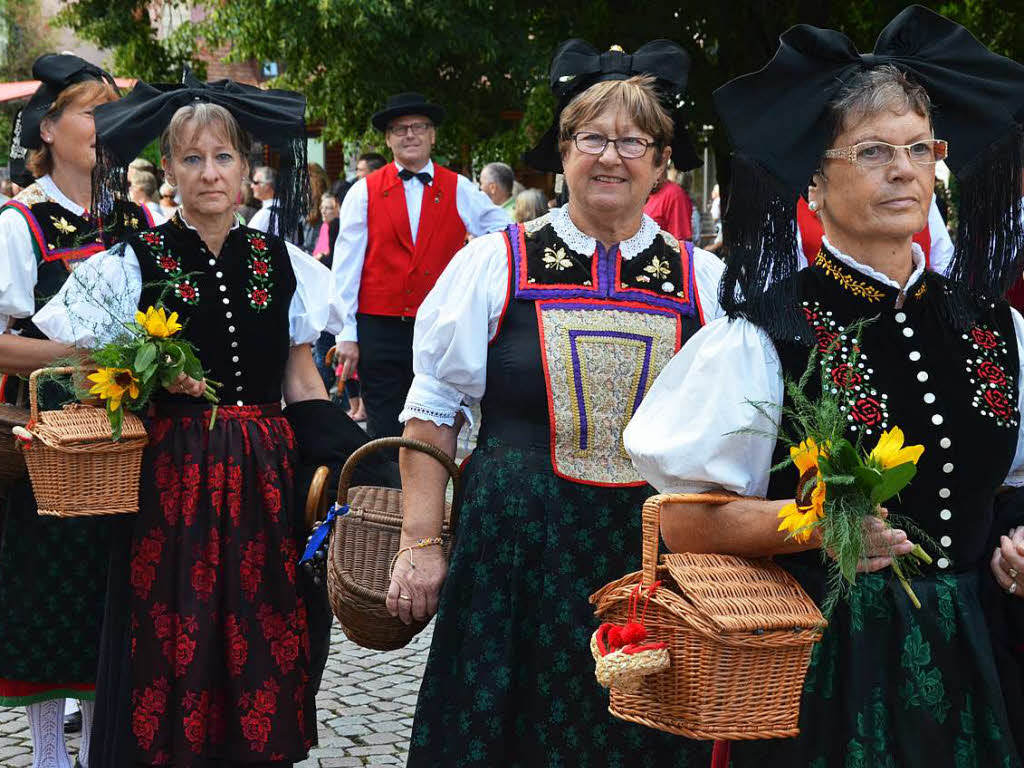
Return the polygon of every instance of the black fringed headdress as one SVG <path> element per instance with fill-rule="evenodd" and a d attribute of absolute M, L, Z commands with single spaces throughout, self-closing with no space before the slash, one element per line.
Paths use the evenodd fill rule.
<path fill-rule="evenodd" d="M 94 205 L 101 214 L 109 212 L 113 200 L 124 197 L 127 191 L 127 167 L 143 148 L 162 133 L 177 110 L 196 101 L 217 104 L 230 112 L 243 130 L 280 153 L 280 164 L 275 192 L 278 205 L 271 210 L 271 230 L 284 234 L 294 231 L 301 217 L 308 213 L 309 185 L 306 149 L 305 98 L 301 93 L 277 89 L 266 90 L 228 80 L 204 83 L 197 80 L 187 68 L 181 84 L 150 84 L 140 81 L 128 95 L 118 101 L 98 106 L 95 111 L 97 142 L 97 168 L 94 178 Z"/>
<path fill-rule="evenodd" d="M 785 290 L 797 268 L 796 201 L 805 191 L 827 147 L 829 107 L 854 75 L 882 65 L 894 65 L 927 91 L 933 105 L 936 136 L 950 142 L 947 163 L 961 185 L 959 227 L 950 273 L 953 318 L 964 323 L 977 296 L 1000 297 L 1019 271 L 1015 260 L 1024 254 L 1019 208 L 1021 193 L 1021 131 L 1015 116 L 1024 113 L 1024 66 L 990 51 L 961 26 L 919 5 L 902 10 L 882 31 L 871 54 L 859 54 L 850 39 L 838 32 L 800 24 L 781 34 L 779 50 L 763 70 L 737 78 L 718 89 L 713 97 L 734 149 L 729 201 L 723 225 L 729 257 L 721 288 L 722 306 L 730 316 L 746 316 L 775 337 L 794 337 L 804 330 L 795 308 L 795 297 Z"/>
<path fill-rule="evenodd" d="M 670 40 L 657 40 L 644 44 L 631 55 L 616 46 L 602 54 L 583 39 L 570 39 L 559 46 L 553 58 L 549 74 L 550 87 L 558 101 L 552 125 L 534 148 L 523 154 L 523 161 L 537 170 L 559 173 L 563 170 L 558 145 L 560 115 L 573 98 L 598 82 L 613 80 L 624 80 L 637 75 L 649 75 L 654 77 L 661 102 L 675 123 L 674 138 L 672 144 L 672 161 L 677 169 L 686 170 L 698 167 L 701 163 L 685 130 L 679 103 L 685 90 L 690 64 L 689 57 L 680 46 Z"/>

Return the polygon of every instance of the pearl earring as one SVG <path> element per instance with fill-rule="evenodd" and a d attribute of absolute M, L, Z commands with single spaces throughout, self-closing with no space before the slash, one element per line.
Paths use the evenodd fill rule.
<path fill-rule="evenodd" d="M 810 211 L 814 212 L 818 211 L 819 207 L 818 203 L 814 201 L 810 201 L 812 202 L 809 202 L 808 207 Z"/>

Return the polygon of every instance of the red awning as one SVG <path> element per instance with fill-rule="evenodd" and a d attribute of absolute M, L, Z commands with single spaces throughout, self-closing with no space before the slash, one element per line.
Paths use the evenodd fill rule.
<path fill-rule="evenodd" d="M 40 81 L 32 80 L 27 81 L 23 81 L 0 83 L 0 103 L 29 98 L 39 86 Z M 125 89 L 130 89 L 137 81 L 133 78 L 115 78 L 115 81 L 120 88 Z"/>

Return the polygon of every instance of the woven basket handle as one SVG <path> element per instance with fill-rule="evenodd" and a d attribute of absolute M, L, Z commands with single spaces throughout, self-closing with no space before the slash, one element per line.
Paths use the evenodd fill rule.
<path fill-rule="evenodd" d="M 43 374 L 53 374 L 57 375 L 70 374 L 77 372 L 93 370 L 89 368 L 80 366 L 65 366 L 63 367 L 55 367 L 43 368 L 35 370 L 30 374 L 29 383 L 30 417 L 32 423 L 38 421 L 38 395 L 37 391 L 38 381 L 38 377 Z"/>
<path fill-rule="evenodd" d="M 461 502 L 461 473 L 454 461 L 441 449 L 427 442 L 403 437 L 384 437 L 369 442 L 354 451 L 344 465 L 339 482 L 337 496 L 337 504 L 347 503 L 348 492 L 355 470 L 359 463 L 368 456 L 383 449 L 395 447 L 412 449 L 430 455 L 446 468 L 454 483 L 454 496 L 449 523 L 449 530 L 454 536 Z"/>
<path fill-rule="evenodd" d="M 720 505 L 741 499 L 744 497 L 720 493 L 709 493 L 707 494 L 660 494 L 649 498 L 644 502 L 642 517 L 643 543 L 642 565 L 644 583 L 649 585 L 658 579 L 656 572 L 659 558 L 661 508 L 667 504 L 707 504 Z"/>

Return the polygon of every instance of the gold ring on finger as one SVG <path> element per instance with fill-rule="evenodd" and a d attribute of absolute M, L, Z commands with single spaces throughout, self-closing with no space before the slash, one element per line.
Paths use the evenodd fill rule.
<path fill-rule="evenodd" d="M 1018 577 L 1019 573 L 1016 569 L 1011 567 L 1008 571 L 1008 575 L 1009 575 L 1011 579 L 1015 579 Z"/>
<path fill-rule="evenodd" d="M 1013 581 L 1008 589 L 1006 590 L 1008 594 L 1015 594 L 1015 593 L 1017 589 L 1018 585 L 1016 581 Z"/>
<path fill-rule="evenodd" d="M 408 595 L 400 594 L 398 598 L 400 600 L 411 601 L 412 598 Z"/>

